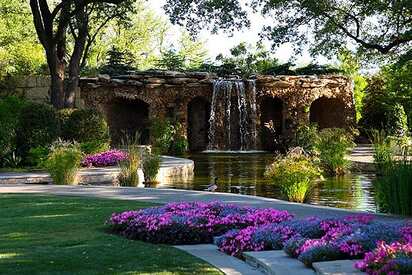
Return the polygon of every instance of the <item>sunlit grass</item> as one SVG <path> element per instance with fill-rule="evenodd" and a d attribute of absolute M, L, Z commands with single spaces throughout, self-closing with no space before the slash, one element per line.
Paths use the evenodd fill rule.
<path fill-rule="evenodd" d="M 136 209 L 151 206 L 147 203 L 130 201 L 34 195 L 15 195 L 1 194 L 0 201 L 0 274 L 137 274 L 221 274 L 215 269 L 198 259 L 169 246 L 152 244 L 128 240 L 119 236 L 106 233 L 104 223 L 111 213 L 131 209 Z"/>

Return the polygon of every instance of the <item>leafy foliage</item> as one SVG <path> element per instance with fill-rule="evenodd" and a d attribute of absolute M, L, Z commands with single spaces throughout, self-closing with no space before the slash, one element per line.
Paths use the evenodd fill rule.
<path fill-rule="evenodd" d="M 129 71 L 133 70 L 133 67 L 131 66 L 132 60 L 131 54 L 125 51 L 121 51 L 114 46 L 112 46 L 112 47 L 107 53 L 107 62 L 104 66 L 99 69 L 100 72 L 104 74 L 115 75 L 127 74 Z"/>
<path fill-rule="evenodd" d="M 343 129 L 337 128 L 327 128 L 322 130 L 319 134 L 319 138 L 316 144 L 316 148 L 321 166 L 327 174 L 334 175 L 339 175 L 344 174 L 346 169 L 350 163 L 345 157 L 350 149 L 354 147 L 353 139 L 352 135 L 347 132 Z"/>
<path fill-rule="evenodd" d="M 282 194 L 287 200 L 295 202 L 304 202 L 310 199 L 311 192 L 315 184 L 315 180 L 320 176 L 319 168 L 313 163 L 312 159 L 304 155 L 299 148 L 294 148 L 284 157 L 277 158 L 267 169 L 265 173 L 265 176 L 271 179 L 275 185 L 279 186 Z"/>
<path fill-rule="evenodd" d="M 142 168 L 144 176 L 144 179 L 145 183 L 150 183 L 155 181 L 157 175 L 160 168 L 161 158 L 160 160 L 160 155 L 155 152 L 145 152 L 147 153 L 143 154 Z"/>
<path fill-rule="evenodd" d="M 279 0 L 275 1 L 259 0 L 252 0 L 247 2 L 258 12 L 276 19 L 276 23 L 270 24 L 264 27 L 262 34 L 270 39 L 275 47 L 285 43 L 292 43 L 296 52 L 300 52 L 308 44 L 313 54 L 321 53 L 330 56 L 336 53 L 349 40 L 358 46 L 359 53 L 389 55 L 394 54 L 398 56 L 407 53 L 412 39 L 410 32 L 412 21 L 410 21 L 410 8 L 406 1 L 343 1 L 339 2 L 333 1 L 293 1 Z M 239 0 L 223 1 L 168 0 L 165 9 L 173 24 L 184 24 L 191 32 L 197 32 L 204 27 L 209 27 L 214 31 L 222 29 L 230 32 L 250 25 L 245 7 Z"/>
<path fill-rule="evenodd" d="M 39 146 L 48 146 L 58 138 L 60 134 L 60 129 L 59 120 L 56 111 L 49 105 L 38 103 L 27 103 L 21 108 L 17 133 L 17 147 L 20 155 L 24 156 L 30 149 Z"/>
<path fill-rule="evenodd" d="M 102 113 L 93 109 L 76 109 L 72 110 L 61 110 L 59 115 L 62 125 L 62 139 L 75 141 L 81 144 L 81 149 L 87 154 L 100 152 L 108 149 L 110 141 L 109 130 L 107 123 Z"/>
<path fill-rule="evenodd" d="M 59 140 L 52 144 L 48 157 L 45 163 L 45 167 L 50 174 L 55 184 L 64 185 L 71 185 L 76 184 L 77 178 L 77 174 L 82 158 L 82 153 L 77 143 L 66 142 Z"/>
<path fill-rule="evenodd" d="M 181 124 L 177 122 L 173 122 L 168 119 L 154 119 L 151 124 L 151 134 L 153 142 L 152 143 L 154 148 L 159 151 L 160 154 L 165 154 L 167 153 L 176 155 L 180 155 L 187 152 L 188 146 L 187 137 L 182 134 L 183 129 Z"/>
<path fill-rule="evenodd" d="M 15 97 L 7 97 L 0 100 L 0 160 L 3 164 L 3 159 L 8 156 L 10 156 L 16 151 L 17 147 L 17 130 L 19 123 L 20 114 L 21 110 L 26 103 L 25 101 L 19 98 Z"/>

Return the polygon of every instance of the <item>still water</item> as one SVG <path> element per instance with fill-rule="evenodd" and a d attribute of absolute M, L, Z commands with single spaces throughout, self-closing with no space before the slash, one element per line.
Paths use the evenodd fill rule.
<path fill-rule="evenodd" d="M 265 153 L 247 154 L 227 154 L 201 153 L 189 156 L 189 158 L 195 161 L 195 169 L 193 177 L 182 179 L 176 178 L 172 178 L 168 181 L 161 184 L 160 188 L 172 188 L 198 190 L 204 190 L 209 184 L 213 182 L 214 177 L 218 177 L 218 187 L 217 192 L 225 192 L 246 194 L 274 198 L 281 198 L 279 191 L 271 182 L 263 177 L 265 167 L 273 161 L 274 155 Z M 319 183 L 313 191 L 313 197 L 309 203 L 313 204 L 343 208 L 360 210 L 372 212 L 376 212 L 376 207 L 374 197 L 374 191 L 372 182 L 374 175 L 370 174 L 353 173 L 344 177 L 329 178 Z"/>

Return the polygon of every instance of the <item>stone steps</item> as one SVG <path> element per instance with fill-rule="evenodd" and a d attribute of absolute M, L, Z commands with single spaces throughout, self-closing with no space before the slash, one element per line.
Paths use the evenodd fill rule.
<path fill-rule="evenodd" d="M 313 269 L 307 267 L 301 262 L 296 259 L 290 257 L 281 250 L 275 250 L 273 251 L 247 252 L 243 253 L 246 263 L 268 275 L 316 275 L 314 274 L 323 275 L 360 275 L 364 273 L 354 268 L 354 261 L 350 260 L 346 260 L 322 262 L 313 263 Z"/>
<path fill-rule="evenodd" d="M 260 270 L 264 273 L 270 275 L 315 275 L 315 272 L 311 269 L 304 266 L 304 264 L 296 259 L 290 257 L 281 250 L 276 250 L 274 251 L 248 252 L 244 252 L 243 255 L 245 258 L 246 263 L 250 264 L 251 266 Z"/>

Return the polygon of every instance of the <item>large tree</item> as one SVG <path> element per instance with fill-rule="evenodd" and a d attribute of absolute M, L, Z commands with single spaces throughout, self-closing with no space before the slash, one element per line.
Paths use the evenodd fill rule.
<path fill-rule="evenodd" d="M 251 23 L 247 18 L 247 5 L 256 12 L 260 12 L 274 21 L 263 28 L 262 34 L 270 39 L 275 47 L 287 42 L 291 42 L 296 51 L 300 51 L 304 45 L 309 45 L 313 53 L 330 55 L 336 53 L 340 48 L 348 43 L 356 45 L 360 54 L 373 54 L 377 56 L 396 56 L 405 55 L 410 57 L 412 41 L 412 5 L 410 0 L 268 0 L 250 0 L 246 1 L 234 0 L 221 1 L 209 0 L 167 0 L 165 9 L 173 23 L 184 25 L 190 30 L 195 32 L 202 27 L 211 27 L 214 32 L 218 29 L 231 30 L 247 26 Z"/>
<path fill-rule="evenodd" d="M 51 78 L 51 103 L 57 108 L 72 107 L 74 103 L 75 90 L 78 85 L 80 70 L 80 63 L 87 47 L 87 40 L 94 36 L 90 34 L 90 25 L 92 20 L 100 20 L 102 24 L 108 23 L 107 19 L 111 19 L 124 14 L 118 11 L 126 9 L 131 6 L 132 0 L 61 0 L 57 1 L 37 0 L 30 0 L 30 5 L 38 38 L 44 49 Z M 99 26 L 94 30 L 99 31 Z M 101 16 L 94 16 L 99 13 Z"/>

